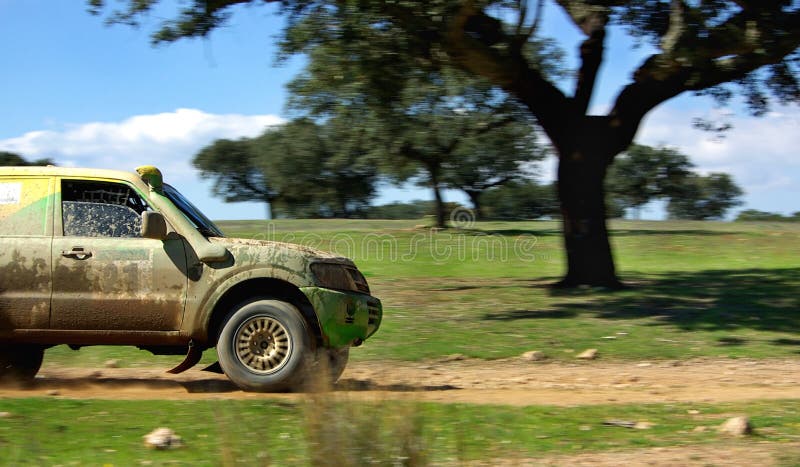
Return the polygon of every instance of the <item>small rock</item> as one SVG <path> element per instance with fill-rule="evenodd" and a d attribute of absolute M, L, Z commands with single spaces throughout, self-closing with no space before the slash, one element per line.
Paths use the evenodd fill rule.
<path fill-rule="evenodd" d="M 119 360 L 115 359 L 108 359 L 104 364 L 105 368 L 118 368 L 120 363 Z"/>
<path fill-rule="evenodd" d="M 651 429 L 655 424 L 651 422 L 643 421 L 638 421 L 633 427 L 634 429 L 643 430 Z"/>
<path fill-rule="evenodd" d="M 613 340 L 618 338 L 616 337 L 618 336 L 602 336 L 601 339 Z"/>
<path fill-rule="evenodd" d="M 597 358 L 598 356 L 598 350 L 596 349 L 588 349 L 576 356 L 576 358 L 580 359 L 589 360 L 593 360 Z"/>
<path fill-rule="evenodd" d="M 150 448 L 154 449 L 163 450 L 176 448 L 182 446 L 183 442 L 181 437 L 175 434 L 173 430 L 164 427 L 160 427 L 143 436 L 145 445 Z"/>
<path fill-rule="evenodd" d="M 467 357 L 462 354 L 453 354 L 446 356 L 441 359 L 442 362 L 447 362 L 462 361 L 466 359 L 466 358 Z"/>
<path fill-rule="evenodd" d="M 635 366 L 645 368 L 643 367 L 648 367 L 652 366 L 652 363 L 646 362 L 641 362 L 643 363 L 639 363 Z"/>
<path fill-rule="evenodd" d="M 741 436 L 748 435 L 753 433 L 753 427 L 748 417 L 744 416 L 734 417 L 729 419 L 717 428 L 718 432 L 735 436 Z"/>
<path fill-rule="evenodd" d="M 700 411 L 698 410 L 693 409 L 691 410 L 687 410 L 687 413 L 691 415 L 696 415 L 700 414 Z"/>
<path fill-rule="evenodd" d="M 543 352 L 533 350 L 535 351 L 529 351 L 522 354 L 522 358 L 525 360 L 530 361 L 541 361 L 546 359 L 547 358 L 545 354 Z"/>
<path fill-rule="evenodd" d="M 50 390 L 45 393 L 49 396 L 56 396 L 60 395 L 60 392 L 57 390 Z"/>
<path fill-rule="evenodd" d="M 636 422 L 623 420 L 607 420 L 602 423 L 604 427 L 605 426 L 614 427 L 633 428 L 636 426 Z"/>
<path fill-rule="evenodd" d="M 10 412 L 2 411 L 4 412 L 0 412 L 0 418 L 9 418 L 11 417 L 11 413 Z"/>

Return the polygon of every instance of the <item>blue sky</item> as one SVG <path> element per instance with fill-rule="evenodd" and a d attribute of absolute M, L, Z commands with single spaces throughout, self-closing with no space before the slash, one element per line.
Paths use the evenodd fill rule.
<path fill-rule="evenodd" d="M 88 14 L 84 0 L 0 0 L 0 150 L 11 150 L 30 158 L 51 157 L 59 164 L 127 169 L 149 162 L 161 166 L 167 180 L 180 188 L 214 219 L 261 218 L 264 208 L 254 203 L 225 204 L 211 197 L 208 186 L 188 164 L 195 152 L 215 139 L 254 136 L 285 118 L 285 83 L 303 66 L 300 57 L 278 68 L 274 63 L 274 42 L 283 21 L 268 7 L 239 7 L 230 24 L 214 33 L 209 40 L 193 40 L 152 48 L 148 35 L 166 12 L 156 12 L 138 28 L 104 25 L 102 19 Z M 636 140 L 645 144 L 674 146 L 688 154 L 701 172 L 728 171 L 747 192 L 745 208 L 784 212 L 800 211 L 800 158 L 795 156 L 800 143 L 800 111 L 796 108 L 778 108 L 760 120 L 742 115 L 726 115 L 736 129 L 720 142 L 690 127 L 692 117 L 721 115 L 706 99 L 684 96 L 658 108 L 646 120 Z M 605 110 L 645 51 L 631 51 L 620 31 L 612 31 L 608 44 L 609 54 L 600 76 L 600 85 L 592 107 L 598 111 Z M 578 35 L 550 6 L 545 23 L 564 43 L 565 50 L 572 54 L 577 46 Z M 376 202 L 430 198 L 428 191 L 412 187 L 401 189 L 385 187 Z M 553 160 L 543 163 L 542 176 L 551 178 L 555 165 Z M 457 192 L 447 192 L 448 200 L 465 201 Z M 650 209 L 648 217 L 659 217 L 660 209 Z"/>

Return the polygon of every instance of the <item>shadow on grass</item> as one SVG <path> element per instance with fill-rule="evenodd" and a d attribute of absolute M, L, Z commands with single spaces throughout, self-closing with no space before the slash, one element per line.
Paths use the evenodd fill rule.
<path fill-rule="evenodd" d="M 568 318 L 582 316 L 625 320 L 650 318 L 653 325 L 670 325 L 686 331 L 701 330 L 707 331 L 749 329 L 800 334 L 800 268 L 779 269 L 712 270 L 695 272 L 677 272 L 655 276 L 652 280 L 643 281 L 625 290 L 614 293 L 589 288 L 564 291 L 552 291 L 551 295 L 565 300 L 554 304 L 544 310 L 521 310 L 499 311 L 485 315 L 483 319 L 505 321 L 524 319 Z M 776 344 L 800 347 L 800 339 L 779 339 Z M 737 346 L 743 343 L 731 338 L 719 345 Z"/>

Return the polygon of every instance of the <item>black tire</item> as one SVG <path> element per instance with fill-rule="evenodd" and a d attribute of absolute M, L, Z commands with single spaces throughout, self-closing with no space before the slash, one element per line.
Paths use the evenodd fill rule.
<path fill-rule="evenodd" d="M 319 363 L 325 366 L 324 370 L 328 373 L 330 384 L 335 384 L 340 378 L 346 368 L 349 358 L 350 347 L 345 347 L 340 349 L 323 349 L 321 357 L 326 359 Z"/>
<path fill-rule="evenodd" d="M 44 347 L 33 345 L 17 345 L 15 346 L 6 346 L 0 347 L 0 381 L 7 383 L 29 383 L 33 381 L 41 366 L 44 354 Z"/>
<path fill-rule="evenodd" d="M 274 392 L 291 390 L 300 388 L 313 354 L 310 335 L 305 321 L 297 308 L 288 303 L 276 300 L 264 299 L 243 304 L 231 313 L 224 323 L 218 339 L 217 348 L 220 366 L 231 381 L 244 390 L 259 392 Z"/>

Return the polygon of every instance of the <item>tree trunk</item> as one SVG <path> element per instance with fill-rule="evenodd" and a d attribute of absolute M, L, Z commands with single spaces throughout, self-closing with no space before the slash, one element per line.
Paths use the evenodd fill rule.
<path fill-rule="evenodd" d="M 607 168 L 616 153 L 609 144 L 602 144 L 608 140 L 607 127 L 586 124 L 581 127 L 568 147 L 559 147 L 558 190 L 563 220 L 563 233 L 567 259 L 567 272 L 565 278 L 555 285 L 562 287 L 572 287 L 583 285 L 607 287 L 617 289 L 623 286 L 617 277 L 607 231 L 604 182 Z"/>
<path fill-rule="evenodd" d="M 271 204 L 270 200 L 266 200 L 264 201 L 265 205 L 265 212 L 266 220 L 272 220 Z"/>
<path fill-rule="evenodd" d="M 470 190 L 465 192 L 468 196 L 473 207 L 475 218 L 475 220 L 482 220 L 483 218 L 482 206 L 480 200 L 482 192 L 478 191 L 474 191 Z"/>
<path fill-rule="evenodd" d="M 441 228 L 447 228 L 445 207 L 441 192 L 438 170 L 431 168 L 429 170 L 430 175 L 431 187 L 434 193 L 435 205 L 435 209 L 436 227 Z"/>

